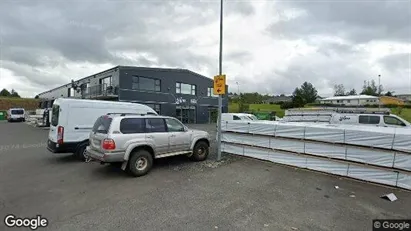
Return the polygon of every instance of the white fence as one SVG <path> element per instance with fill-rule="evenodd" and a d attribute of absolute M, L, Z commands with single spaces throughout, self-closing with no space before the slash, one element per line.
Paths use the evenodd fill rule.
<path fill-rule="evenodd" d="M 383 128 L 360 126 L 338 125 L 305 124 L 301 123 L 253 122 L 227 121 L 222 127 L 223 152 L 247 156 L 293 166 L 315 170 L 329 173 L 407 189 L 411 189 L 411 128 Z"/>

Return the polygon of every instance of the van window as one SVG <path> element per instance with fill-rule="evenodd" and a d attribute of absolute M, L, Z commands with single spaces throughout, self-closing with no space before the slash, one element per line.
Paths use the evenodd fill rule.
<path fill-rule="evenodd" d="M 16 115 L 23 115 L 24 114 L 24 110 L 20 109 L 13 109 L 12 111 L 11 109 L 11 114 Z"/>
<path fill-rule="evenodd" d="M 111 124 L 112 118 L 111 118 L 107 116 L 100 116 L 96 121 L 93 127 L 92 131 L 96 133 L 100 133 L 107 134 L 110 126 Z M 54 113 L 53 114 L 54 116 Z"/>
<path fill-rule="evenodd" d="M 52 110 L 52 115 L 51 122 L 52 126 L 56 126 L 58 125 L 59 117 L 59 113 L 60 109 L 59 105 L 53 105 Z"/>
<path fill-rule="evenodd" d="M 397 118 L 390 116 L 384 116 L 384 123 L 388 125 L 406 126 L 406 124 L 402 122 L 402 121 Z"/>
<path fill-rule="evenodd" d="M 380 117 L 378 116 L 372 116 L 364 115 L 360 115 L 359 118 L 359 123 L 362 124 L 379 124 L 380 122 Z"/>
<path fill-rule="evenodd" d="M 233 118 L 233 120 L 240 120 L 242 119 L 238 116 L 234 115 Z"/>
<path fill-rule="evenodd" d="M 149 132 L 165 132 L 167 131 L 164 119 L 160 118 L 150 118 L 146 119 L 146 131 Z"/>
<path fill-rule="evenodd" d="M 122 119 L 120 123 L 120 131 L 124 134 L 143 133 L 145 132 L 145 126 L 144 119 L 142 118 L 124 118 L 126 119 Z"/>

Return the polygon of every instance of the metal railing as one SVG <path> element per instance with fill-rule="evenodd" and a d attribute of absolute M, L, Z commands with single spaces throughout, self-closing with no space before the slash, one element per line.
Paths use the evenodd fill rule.
<path fill-rule="evenodd" d="M 105 84 L 100 84 L 98 85 L 92 86 L 84 89 L 82 93 L 83 98 L 90 98 L 109 97 L 117 97 L 118 95 L 118 87 Z"/>

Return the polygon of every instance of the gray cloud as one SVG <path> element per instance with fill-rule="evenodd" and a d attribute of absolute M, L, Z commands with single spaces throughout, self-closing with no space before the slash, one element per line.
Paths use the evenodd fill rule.
<path fill-rule="evenodd" d="M 159 66 L 187 68 L 195 71 L 208 69 L 215 73 L 218 68 L 218 57 L 197 54 L 198 40 L 182 37 L 187 31 L 214 23 L 219 19 L 219 1 L 190 1 L 184 0 L 162 1 L 130 1 L 105 0 L 98 2 L 89 0 L 79 1 L 44 0 L 34 1 L 0 1 L 0 36 L 2 43 L 0 60 L 3 67 L 13 72 L 21 82 L 12 86 L 25 92 L 46 90 L 84 76 L 71 76 L 74 72 L 70 71 L 68 64 Z M 372 66 L 364 55 L 367 51 L 355 49 L 358 44 L 379 40 L 409 43 L 411 26 L 411 5 L 403 2 L 385 1 L 374 2 L 354 1 L 280 1 L 273 4 L 273 23 L 266 29 L 276 43 L 276 39 L 289 39 L 300 40 L 309 45 L 315 47 L 316 51 L 306 55 L 300 54 L 292 59 L 288 67 L 279 68 L 275 62 L 270 73 L 251 73 L 235 75 L 235 81 L 240 81 L 240 91 L 259 91 L 276 94 L 284 93 L 288 94 L 305 81 L 312 82 L 320 92 L 330 92 L 334 84 L 343 83 L 347 89 L 355 87 L 359 91 L 364 80 L 375 74 L 371 73 Z M 389 87 L 397 89 L 403 87 L 406 76 L 404 69 L 408 64 L 408 59 L 403 54 L 383 58 L 376 63 L 385 69 L 384 76 L 397 76 L 401 81 L 387 83 Z M 243 17 L 252 16 L 257 13 L 250 1 L 225 0 L 225 18 L 232 15 Z M 237 64 L 250 65 L 254 62 L 252 52 L 244 47 L 236 50 L 224 53 L 224 65 Z M 285 11 L 306 12 L 294 19 L 287 18 Z M 326 40 L 318 39 L 324 36 L 339 38 L 334 41 L 330 37 Z M 58 70 L 57 74 L 48 72 L 51 70 Z M 215 44 L 216 52 L 219 44 Z M 198 39 L 203 35 L 199 32 Z"/>
<path fill-rule="evenodd" d="M 275 5 L 277 14 L 287 10 L 293 12 L 304 12 L 301 16 L 294 19 L 282 20 L 273 23 L 266 29 L 275 37 L 284 36 L 288 38 L 300 38 L 311 35 L 320 34 L 329 34 L 338 36 L 347 39 L 356 43 L 366 43 L 372 40 L 391 40 L 403 42 L 409 42 L 411 34 L 411 4 L 407 1 L 353 1 L 322 1 L 318 2 L 306 1 L 282 1 Z"/>
<path fill-rule="evenodd" d="M 378 61 L 383 65 L 389 70 L 393 71 L 400 70 L 405 71 L 407 68 L 410 72 L 411 70 L 410 61 L 411 57 L 411 53 L 402 53 L 400 54 L 390 55 L 382 58 Z"/>

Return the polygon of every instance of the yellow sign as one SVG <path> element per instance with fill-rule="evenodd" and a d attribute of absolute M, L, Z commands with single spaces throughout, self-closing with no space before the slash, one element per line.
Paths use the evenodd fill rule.
<path fill-rule="evenodd" d="M 216 75 L 218 76 L 214 76 L 214 85 L 213 89 L 214 95 L 224 95 L 226 92 L 226 75 Z"/>

